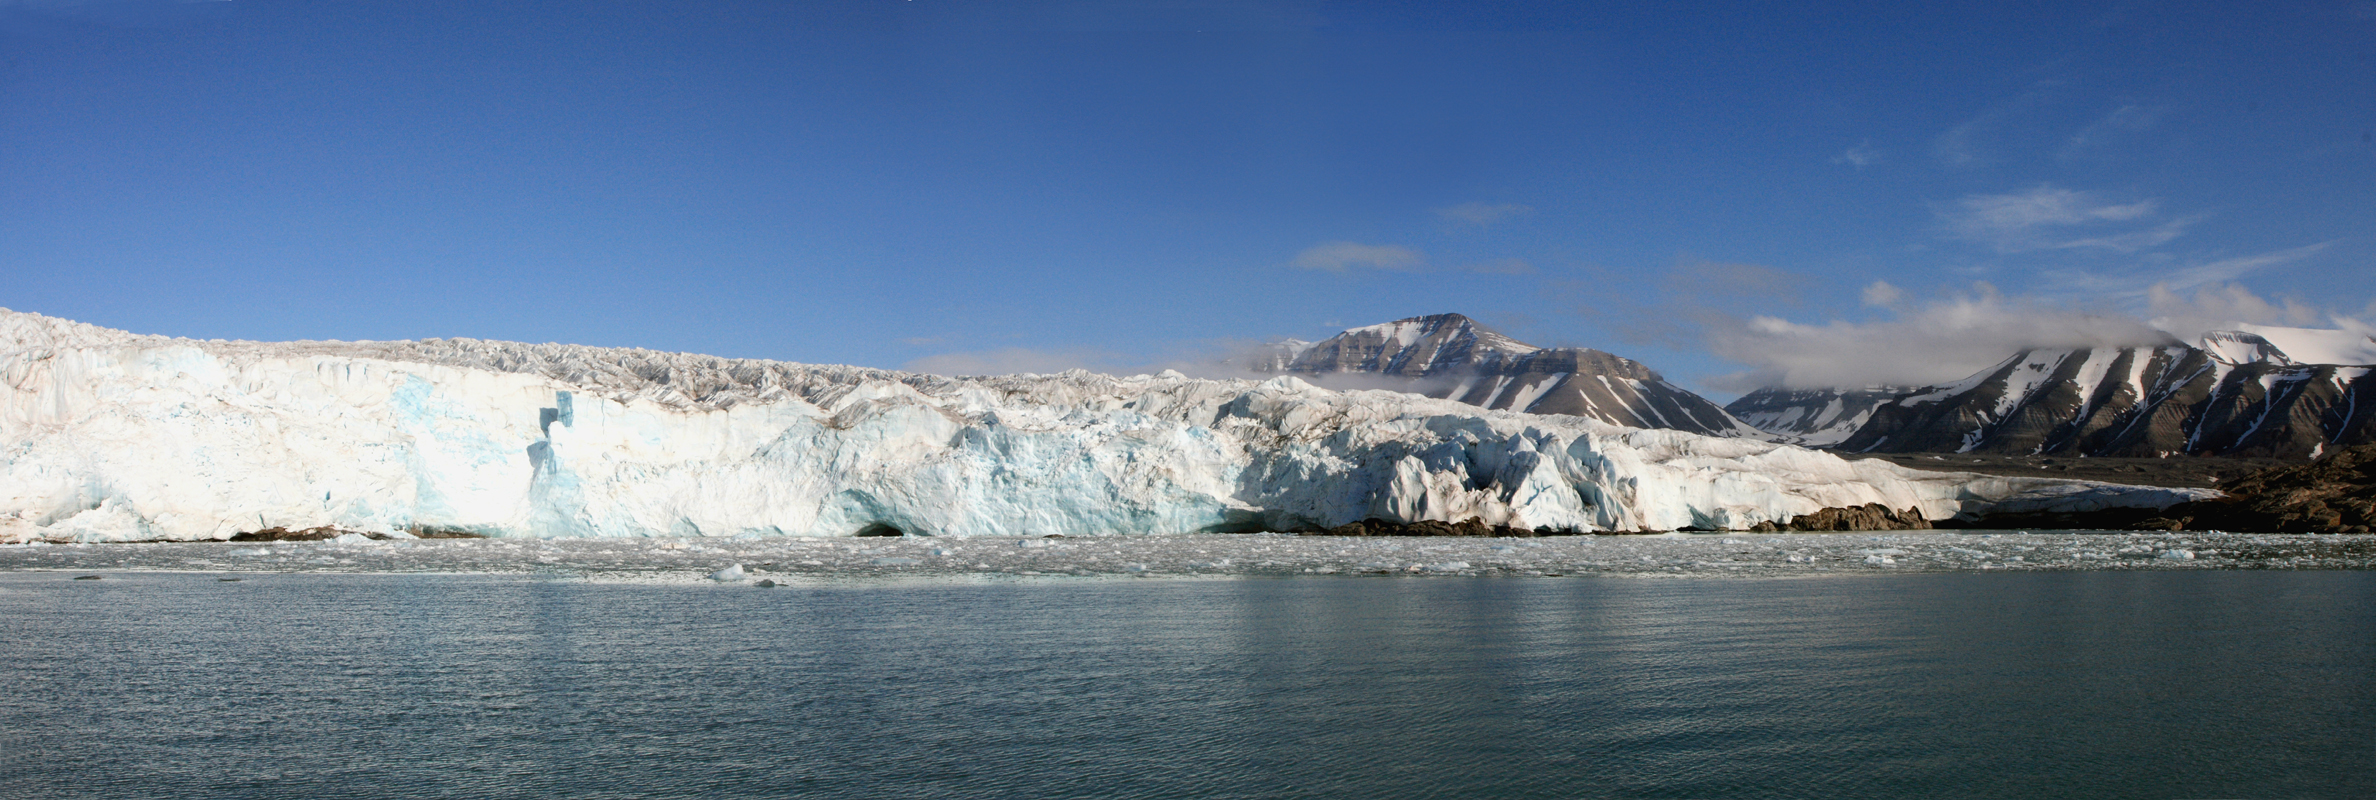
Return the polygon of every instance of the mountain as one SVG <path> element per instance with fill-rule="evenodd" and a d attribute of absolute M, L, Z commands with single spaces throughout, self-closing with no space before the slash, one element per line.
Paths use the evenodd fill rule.
<path fill-rule="evenodd" d="M 1323 341 L 1307 345 L 1278 372 L 1314 375 L 1369 374 L 1400 380 L 1394 388 L 1491 409 L 1578 416 L 1629 427 L 1671 429 L 1716 436 L 1771 438 L 1704 398 L 1671 383 L 1639 362 L 1587 348 L 1542 348 L 1519 342 L 1459 314 L 1439 314 L 1350 329 Z"/>
<path fill-rule="evenodd" d="M 1757 389 L 1725 405 L 1725 410 L 1744 422 L 1790 443 L 1812 447 L 1830 447 L 1850 437 L 1868 421 L 1877 407 L 1915 389 L 1911 387 L 1872 386 L 1859 389 L 1818 389 L 1796 390 L 1777 388 Z"/>
<path fill-rule="evenodd" d="M 1991 512 L 2165 506 L 2209 492 L 1915 470 L 1761 441 L 1619 427 L 1588 419 L 1503 412 L 1397 392 L 1324 390 L 1290 375 L 1259 382 L 1085 373 L 968 378 L 627 349 L 450 339 L 409 342 L 223 342 L 145 336 L 0 309 L 0 541 L 218 540 L 263 528 L 451 532 L 520 537 L 839 536 L 893 532 L 956 536 L 1099 535 L 1328 528 L 1366 520 L 1464 522 L 1561 532 L 1741 528 L 1872 502 L 1937 518 Z"/>
<path fill-rule="evenodd" d="M 2321 359 L 2376 357 L 2376 342 L 2344 332 L 2259 327 L 2208 333 L 2192 346 L 2174 342 L 2154 347 L 2025 350 L 1958 383 L 1919 389 L 1878 404 L 1863 425 L 1834 447 L 1853 452 L 1965 452 L 2115 456 L 2219 455 L 2307 458 L 2334 446 L 2376 442 L 2376 367 L 2317 362 Z"/>

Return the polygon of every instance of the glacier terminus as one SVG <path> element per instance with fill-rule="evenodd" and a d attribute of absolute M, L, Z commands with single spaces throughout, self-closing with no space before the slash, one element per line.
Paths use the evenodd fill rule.
<path fill-rule="evenodd" d="M 610 348 L 447 339 L 400 342 L 221 342 L 144 335 L 0 309 L 0 541 L 222 540 L 242 531 L 327 525 L 374 532 L 460 532 L 494 537 L 1047 536 L 1313 530 L 1359 521 L 1467 521 L 1553 532 L 1728 530 L 1866 502 L 1919 510 L 1932 519 L 1997 511 L 2076 511 L 2125 506 L 2157 507 L 2210 495 L 2207 491 L 1915 470 L 1754 439 L 1624 427 L 1581 417 L 1501 411 L 1392 391 L 1328 391 L 1289 375 L 1260 381 L 1088 373 L 959 377 Z"/>

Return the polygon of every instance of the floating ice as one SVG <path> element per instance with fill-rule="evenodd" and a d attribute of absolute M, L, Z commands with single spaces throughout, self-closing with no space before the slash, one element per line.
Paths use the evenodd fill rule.
<path fill-rule="evenodd" d="M 2158 558 L 2169 560 L 2192 560 L 2196 558 L 2196 554 L 2193 551 L 2184 549 L 2171 549 L 2158 554 Z"/>
<path fill-rule="evenodd" d="M 743 580 L 746 576 L 745 570 L 741 564 L 737 563 L 711 573 L 706 577 L 710 580 L 721 582 L 735 582 Z"/>

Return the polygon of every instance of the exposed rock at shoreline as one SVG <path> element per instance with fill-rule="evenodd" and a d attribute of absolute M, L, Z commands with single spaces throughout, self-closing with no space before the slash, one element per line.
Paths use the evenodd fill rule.
<path fill-rule="evenodd" d="M 2273 468 L 2223 483 L 2220 488 L 2228 497 L 2177 504 L 2133 525 L 2141 530 L 2224 530 L 2277 532 L 2366 533 L 2376 529 L 2376 443 L 2342 449 L 2311 463 Z"/>
<path fill-rule="evenodd" d="M 237 542 L 323 541 L 347 534 L 357 534 L 376 539 L 392 538 L 384 534 L 340 529 L 333 526 L 324 526 L 295 530 L 277 526 L 254 531 L 236 533 L 228 541 Z"/>
<path fill-rule="evenodd" d="M 1457 523 L 1428 520 L 1411 523 L 1404 523 L 1374 518 L 1321 530 L 1306 531 L 1304 535 L 1356 536 L 1488 537 L 1530 537 L 1560 535 L 1575 535 L 1574 531 L 1557 531 L 1517 528 L 1507 525 L 1488 525 L 1480 518 L 1472 517 Z"/>
<path fill-rule="evenodd" d="M 424 528 L 416 528 L 401 534 L 346 529 L 326 525 L 296 530 L 278 526 L 234 534 L 228 541 L 239 542 L 323 541 L 351 534 L 382 541 L 407 538 L 424 539 L 448 539 L 485 538 L 479 534 L 462 531 Z"/>
<path fill-rule="evenodd" d="M 1879 503 L 1868 503 L 1854 507 L 1835 507 L 1822 509 L 1814 513 L 1796 516 L 1785 524 L 1761 523 L 1750 530 L 1759 532 L 1788 531 L 1820 532 L 1851 531 L 1927 530 L 1934 527 L 1917 506 L 1900 511 L 1891 509 Z"/>

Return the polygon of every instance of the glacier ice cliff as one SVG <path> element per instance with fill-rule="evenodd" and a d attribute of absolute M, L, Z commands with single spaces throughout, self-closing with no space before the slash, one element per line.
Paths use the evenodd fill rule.
<path fill-rule="evenodd" d="M 1082 535 L 1309 529 L 1365 519 L 1483 521 L 1525 528 L 1585 531 L 1743 528 L 1839 505 L 1919 506 L 1932 519 L 2002 507 L 2035 510 L 2168 505 L 2206 492 L 1912 470 L 1753 440 L 1625 428 L 1583 418 L 1512 413 L 1387 391 L 1329 392 L 1288 376 L 1259 382 L 1073 373 L 966 378 L 623 349 L 460 340 L 256 343 L 150 337 L 0 308 L 0 540 L 219 540 L 239 531 L 328 524 L 371 531 L 438 530 L 535 537 L 854 535 L 873 531 L 945 536 Z"/>

